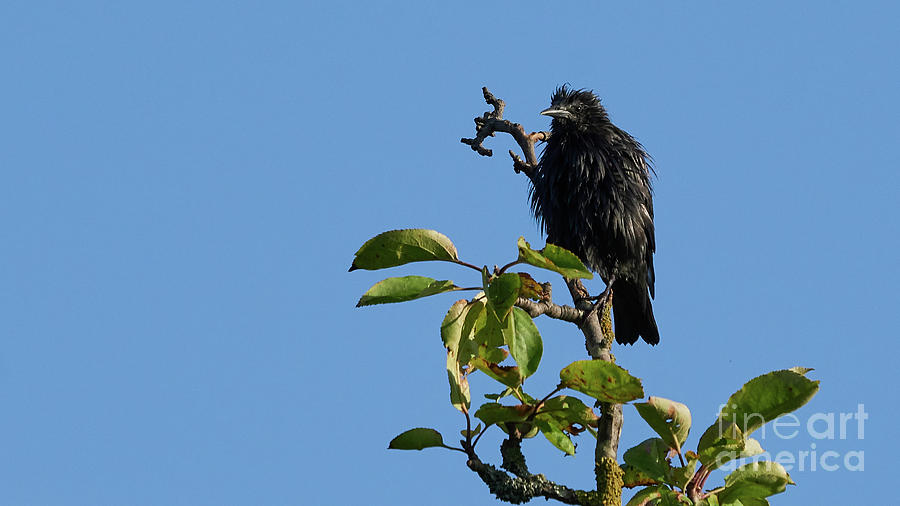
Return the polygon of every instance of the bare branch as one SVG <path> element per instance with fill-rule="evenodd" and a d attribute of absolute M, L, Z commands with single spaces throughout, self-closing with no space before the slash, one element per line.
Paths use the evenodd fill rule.
<path fill-rule="evenodd" d="M 509 133 L 521 148 L 524 155 L 524 160 L 511 150 L 509 152 L 512 159 L 515 172 L 522 172 L 532 179 L 538 162 L 535 153 L 535 143 L 539 141 L 545 141 L 551 136 L 549 132 L 538 132 L 526 133 L 522 125 L 502 118 L 505 102 L 492 94 L 485 86 L 482 90 L 486 103 L 492 106 L 494 110 L 485 112 L 482 116 L 474 119 L 476 126 L 476 136 L 472 138 L 462 138 L 461 142 L 468 145 L 482 156 L 492 156 L 492 150 L 484 147 L 483 142 L 487 137 L 492 136 L 497 132 Z"/>
<path fill-rule="evenodd" d="M 544 301 L 536 302 L 526 298 L 521 297 L 516 301 L 515 305 L 526 311 L 532 318 L 542 315 L 546 315 L 551 318 L 566 321 L 573 323 L 580 323 L 584 318 L 584 311 L 570 306 L 558 305 L 548 301 Z"/>
<path fill-rule="evenodd" d="M 542 300 L 538 302 L 532 300 L 524 297 L 519 297 L 514 305 L 524 310 L 533 318 L 542 315 L 546 315 L 551 318 L 578 324 L 585 318 L 585 312 L 574 307 L 562 305 L 558 305 L 552 302 L 552 285 L 549 282 L 540 284 L 542 291 Z"/>

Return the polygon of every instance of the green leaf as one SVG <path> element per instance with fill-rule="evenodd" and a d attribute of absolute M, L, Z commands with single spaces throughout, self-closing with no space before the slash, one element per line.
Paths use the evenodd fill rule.
<path fill-rule="evenodd" d="M 670 465 L 666 457 L 670 448 L 662 439 L 656 438 L 650 438 L 635 446 L 629 449 L 625 452 L 623 457 L 626 464 L 638 470 L 645 476 L 651 480 L 658 482 L 664 481 L 669 473 Z"/>
<path fill-rule="evenodd" d="M 441 336 L 445 346 L 448 350 L 455 351 L 457 359 L 461 365 L 472 364 L 473 357 L 483 357 L 486 361 L 499 363 L 505 358 L 507 351 L 498 348 L 504 344 L 501 329 L 489 318 L 485 300 L 483 296 L 478 296 L 470 301 L 460 300 L 453 304 L 444 319 L 441 326 Z"/>
<path fill-rule="evenodd" d="M 768 506 L 770 505 L 769 501 L 763 498 L 744 497 L 740 499 L 734 499 L 733 501 L 726 504 L 721 504 L 721 506 Z M 696 504 L 699 506 L 720 506 L 720 503 L 716 494 L 710 494 L 698 503 Z"/>
<path fill-rule="evenodd" d="M 496 403 L 485 403 L 476 411 L 475 416 L 485 423 L 486 426 L 496 424 L 498 425 L 505 422 L 520 422 L 525 420 L 530 414 L 532 410 L 532 406 L 525 405 L 507 406 Z"/>
<path fill-rule="evenodd" d="M 751 438 L 745 438 L 745 446 L 742 452 L 738 455 L 738 459 L 751 457 L 759 455 L 765 452 L 761 446 L 758 440 Z"/>
<path fill-rule="evenodd" d="M 467 314 L 470 309 L 470 303 L 466 300 L 458 300 L 449 309 L 441 325 L 440 333 L 445 347 L 454 350 L 458 349 L 462 337 L 465 319 Z"/>
<path fill-rule="evenodd" d="M 580 399 L 570 396 L 560 395 L 549 399 L 545 401 L 538 411 L 538 416 L 543 417 L 552 418 L 563 428 L 573 432 L 575 427 L 569 427 L 576 424 L 586 427 L 597 427 L 599 418 L 592 409 L 583 403 Z"/>
<path fill-rule="evenodd" d="M 503 321 L 509 313 L 518 298 L 520 289 L 522 284 L 520 277 L 514 273 L 505 273 L 490 281 L 485 290 L 488 302 L 494 311 L 499 321 Z"/>
<path fill-rule="evenodd" d="M 546 297 L 543 286 L 536 281 L 527 273 L 521 272 L 516 272 L 520 279 L 521 285 L 519 292 L 520 296 L 532 299 L 536 301 L 544 300 Z"/>
<path fill-rule="evenodd" d="M 569 279 L 592 279 L 593 275 L 590 271 L 575 254 L 561 247 L 549 244 L 542 250 L 533 250 L 523 237 L 520 237 L 517 244 L 519 252 L 519 261 L 538 267 L 556 272 Z"/>
<path fill-rule="evenodd" d="M 691 415 L 689 409 L 682 403 L 659 397 L 650 397 L 647 402 L 634 404 L 641 416 L 669 447 L 681 453 L 681 447 L 688 435 L 691 425 Z"/>
<path fill-rule="evenodd" d="M 691 506 L 694 504 L 682 493 L 670 490 L 666 490 L 661 493 L 660 500 L 654 504 L 656 506 L 679 506 L 686 505 Z"/>
<path fill-rule="evenodd" d="M 726 504 L 721 505 L 723 506 L 769 506 L 770 504 L 768 500 L 763 498 L 747 497 L 742 497 L 739 499 L 734 499 L 733 502 L 729 502 Z M 710 506 L 720 506 L 717 501 L 714 505 L 710 502 Z"/>
<path fill-rule="evenodd" d="M 719 420 L 703 432 L 700 438 L 697 451 L 702 464 L 713 469 L 717 468 L 738 457 L 744 449 L 746 441 L 740 428 L 735 423 Z"/>
<path fill-rule="evenodd" d="M 455 353 L 456 360 L 462 365 L 469 364 L 473 356 L 477 355 L 478 347 L 478 341 L 476 337 L 476 332 L 479 327 L 484 325 L 485 315 L 485 302 L 477 297 L 471 301 L 461 300 L 454 303 L 448 311 L 441 325 L 441 336 L 445 347 Z"/>
<path fill-rule="evenodd" d="M 683 504 L 689 505 L 692 504 L 688 499 L 681 494 L 675 492 L 663 485 L 646 487 L 638 492 L 625 506 L 679 506 Z"/>
<path fill-rule="evenodd" d="M 704 498 L 700 500 L 697 504 L 697 506 L 720 506 L 717 495 L 715 494 L 709 494 Z"/>
<path fill-rule="evenodd" d="M 538 416 L 534 419 L 534 423 L 549 442 L 568 455 L 575 455 L 575 447 L 568 435 L 564 433 L 561 427 L 552 419 Z"/>
<path fill-rule="evenodd" d="M 493 312 L 483 307 L 474 326 L 475 335 L 474 336 L 474 342 L 478 345 L 491 349 L 506 345 L 501 322 L 497 321 L 496 317 Z"/>
<path fill-rule="evenodd" d="M 698 446 L 698 453 L 701 462 L 712 471 L 733 460 L 759 455 L 764 452 L 757 440 L 745 437 L 738 426 L 731 422 L 724 423 L 720 420 L 709 427 L 701 437 Z"/>
<path fill-rule="evenodd" d="M 694 452 L 688 451 L 683 455 L 686 461 L 684 466 L 678 467 L 671 467 L 665 482 L 674 488 L 675 487 L 682 489 L 684 489 L 686 485 L 694 475 L 696 471 L 698 460 L 698 456 Z"/>
<path fill-rule="evenodd" d="M 468 431 L 464 429 L 460 431 L 461 435 L 465 438 L 466 437 L 472 437 L 476 436 L 481 432 L 482 428 L 482 426 L 480 422 L 475 428 L 470 431 Z"/>
<path fill-rule="evenodd" d="M 407 450 L 420 450 L 431 447 L 445 447 L 440 433 L 434 429 L 428 428 L 415 428 L 404 432 L 396 437 L 390 442 L 388 449 Z"/>
<path fill-rule="evenodd" d="M 483 346 L 489 349 L 497 348 L 504 345 L 504 337 L 501 328 L 501 323 L 497 320 L 495 312 L 488 309 L 487 298 L 483 296 L 476 301 L 479 307 L 473 307 L 466 319 L 465 326 L 465 330 L 471 329 L 474 334 L 473 339 L 474 346 Z"/>
<path fill-rule="evenodd" d="M 735 503 L 738 499 L 744 504 L 757 504 L 752 502 L 744 502 L 745 498 L 750 499 L 762 499 L 784 491 L 787 484 L 794 484 L 789 475 L 780 464 L 770 461 L 763 461 L 745 464 L 734 471 L 725 478 L 725 488 L 717 494 L 720 503 L 724 506 Z"/>
<path fill-rule="evenodd" d="M 519 367 L 515 366 L 502 366 L 496 363 L 487 360 L 481 357 L 474 357 L 471 362 L 473 366 L 493 379 L 510 388 L 514 388 L 522 384 L 522 376 Z"/>
<path fill-rule="evenodd" d="M 510 427 L 516 430 L 521 439 L 530 439 L 535 437 L 540 432 L 538 427 L 534 423 L 519 422 L 521 423 L 510 422 L 506 423 L 502 423 L 497 426 L 500 430 L 506 434 L 510 434 Z"/>
<path fill-rule="evenodd" d="M 603 402 L 618 403 L 625 403 L 643 397 L 644 393 L 640 380 L 632 376 L 624 369 L 615 364 L 599 360 L 583 360 L 574 362 L 560 372 L 560 378 L 563 386 L 582 392 Z"/>
<path fill-rule="evenodd" d="M 481 358 L 490 363 L 499 364 L 503 362 L 509 355 L 508 351 L 502 348 L 489 347 L 483 344 L 480 344 L 477 351 L 477 357 Z"/>
<path fill-rule="evenodd" d="M 619 467 L 623 470 L 623 487 L 632 488 L 639 486 L 655 485 L 659 485 L 662 483 L 652 479 L 635 467 L 626 464 Z"/>
<path fill-rule="evenodd" d="M 464 413 L 468 412 L 471 402 L 471 395 L 467 377 L 456 355 L 455 351 L 447 350 L 447 370 L 450 387 L 450 397 L 451 403 L 455 408 Z"/>
<path fill-rule="evenodd" d="M 769 421 L 799 408 L 808 402 L 818 390 L 820 382 L 807 379 L 803 374 L 790 370 L 781 370 L 772 372 L 752 379 L 731 396 L 719 415 L 719 419 L 737 424 L 745 437 Z"/>
<path fill-rule="evenodd" d="M 452 281 L 446 280 L 438 281 L 431 278 L 420 276 L 405 276 L 388 278 L 372 286 L 359 300 L 356 307 L 387 303 L 398 303 L 454 290 L 458 288 Z"/>
<path fill-rule="evenodd" d="M 501 329 L 505 344 L 508 345 L 509 351 L 519 367 L 519 371 L 523 379 L 532 375 L 537 369 L 542 358 L 543 348 L 541 336 L 530 315 L 519 307 L 514 307 L 506 319 L 505 326 Z"/>
<path fill-rule="evenodd" d="M 647 487 L 641 490 L 631 498 L 625 506 L 646 506 L 653 504 L 652 501 L 659 499 L 664 491 L 669 491 L 668 487 L 662 485 Z"/>
<path fill-rule="evenodd" d="M 454 262 L 458 260 L 458 253 L 450 239 L 437 231 L 424 229 L 406 229 L 384 232 L 367 241 L 356 253 L 350 271 L 358 269 L 374 270 L 397 266 L 412 262 L 441 260 Z"/>

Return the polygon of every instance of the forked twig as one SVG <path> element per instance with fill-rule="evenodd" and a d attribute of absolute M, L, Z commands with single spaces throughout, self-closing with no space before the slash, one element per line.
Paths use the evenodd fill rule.
<path fill-rule="evenodd" d="M 483 142 L 488 136 L 494 136 L 495 131 L 509 133 L 521 148 L 525 158 L 524 160 L 517 154 L 510 149 L 509 153 L 513 161 L 513 167 L 516 173 L 525 173 L 529 178 L 533 178 L 538 161 L 535 152 L 535 143 L 549 139 L 551 133 L 546 131 L 527 133 L 522 125 L 503 119 L 503 111 L 506 103 L 492 94 L 487 87 L 482 87 L 486 104 L 493 106 L 493 111 L 486 111 L 482 116 L 474 118 L 476 129 L 476 136 L 472 138 L 462 138 L 461 142 L 468 145 L 482 156 L 492 156 L 492 150 L 484 147 Z"/>

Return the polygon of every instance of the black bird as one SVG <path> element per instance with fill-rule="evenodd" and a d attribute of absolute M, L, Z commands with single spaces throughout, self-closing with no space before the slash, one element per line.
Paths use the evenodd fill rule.
<path fill-rule="evenodd" d="M 638 141 L 612 123 L 596 94 L 587 90 L 573 90 L 563 85 L 554 92 L 550 107 L 540 113 L 552 117 L 551 133 L 534 174 L 530 194 L 532 210 L 547 235 L 547 242 L 566 248 L 581 257 L 588 267 L 597 272 L 612 290 L 616 340 L 621 344 L 634 344 L 640 335 L 650 345 L 659 343 L 659 332 L 653 315 L 650 297 L 654 295 L 653 255 L 655 251 L 650 158 Z"/>

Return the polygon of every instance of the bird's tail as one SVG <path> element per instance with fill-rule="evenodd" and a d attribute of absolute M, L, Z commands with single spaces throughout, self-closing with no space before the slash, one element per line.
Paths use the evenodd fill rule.
<path fill-rule="evenodd" d="M 647 287 L 637 284 L 630 280 L 616 280 L 613 285 L 613 312 L 615 324 L 615 331 L 616 341 L 621 344 L 634 344 L 640 336 L 646 342 L 652 345 L 659 344 L 659 333 L 653 313 L 652 306 Z"/>

